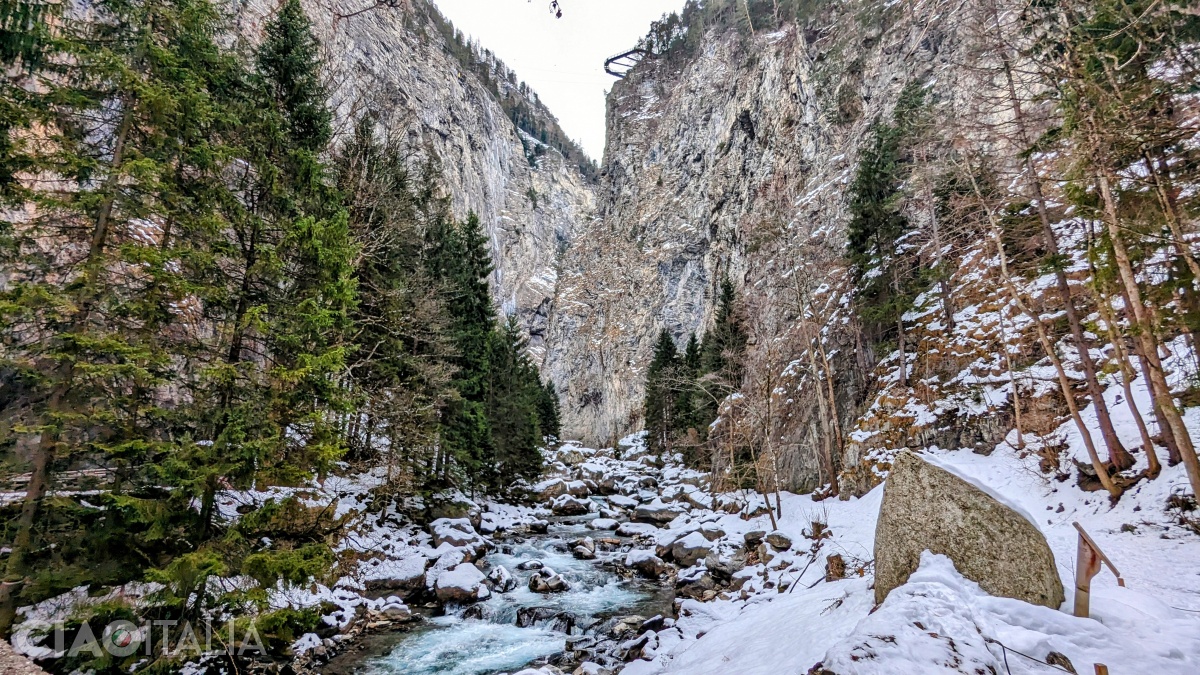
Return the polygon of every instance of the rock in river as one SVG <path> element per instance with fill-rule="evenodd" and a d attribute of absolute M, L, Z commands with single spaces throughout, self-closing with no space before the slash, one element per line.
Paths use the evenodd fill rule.
<path fill-rule="evenodd" d="M 490 591 L 484 583 L 485 576 L 476 566 L 470 563 L 463 563 L 440 574 L 435 583 L 435 594 L 441 602 L 469 603 L 484 599 L 490 596 Z"/>
<path fill-rule="evenodd" d="M 577 498 L 564 494 L 556 498 L 551 502 L 550 507 L 554 514 L 567 516 L 582 515 L 589 513 L 592 504 L 589 500 Z"/>

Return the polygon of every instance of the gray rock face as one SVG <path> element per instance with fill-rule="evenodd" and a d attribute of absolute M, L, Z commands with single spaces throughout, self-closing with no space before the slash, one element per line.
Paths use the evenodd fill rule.
<path fill-rule="evenodd" d="M 594 191 L 575 165 L 549 146 L 531 163 L 525 150 L 541 143 L 516 128 L 486 85 L 450 54 L 426 0 L 417 0 L 396 8 L 381 8 L 337 21 L 337 14 L 350 15 L 363 7 L 354 0 L 302 0 L 323 48 L 336 130 L 353 129 L 353 120 L 367 111 L 378 113 L 382 127 L 416 151 L 415 164 L 435 156 L 456 218 L 476 212 L 488 235 L 496 268 L 490 281 L 496 302 L 505 313 L 515 313 L 530 333 L 530 351 L 538 361 L 544 352 L 546 328 L 557 279 L 556 262 L 560 251 L 573 237 L 576 229 L 591 219 Z M 249 0 L 243 3 L 229 2 L 239 35 L 258 42 L 267 18 L 279 4 L 273 0 Z M 554 117 L 531 90 L 522 91 L 517 81 L 499 74 L 495 83 L 502 95 L 524 99 L 539 121 L 549 126 Z"/>
<path fill-rule="evenodd" d="M 875 601 L 880 604 L 891 590 L 903 584 L 918 567 L 921 553 L 926 549 L 949 557 L 964 576 L 977 582 L 984 590 L 993 595 L 1013 598 L 1057 609 L 1064 600 L 1064 593 L 1052 553 L 1040 531 L 1024 517 L 968 482 L 909 453 L 903 453 L 897 457 L 886 483 L 875 539 Z"/>
<path fill-rule="evenodd" d="M 965 26 L 987 20 L 979 3 L 963 3 L 953 12 L 925 8 L 864 29 L 849 3 L 820 3 L 819 31 L 792 25 L 742 38 L 736 31 L 709 31 L 691 57 L 648 59 L 615 84 L 608 97 L 608 132 L 595 223 L 580 229 L 563 256 L 549 329 L 545 372 L 563 395 L 563 435 L 601 444 L 641 427 L 645 376 L 657 334 L 665 328 L 681 347 L 691 334 L 710 330 L 722 280 L 728 277 L 753 316 L 759 339 L 746 354 L 751 369 L 774 369 L 782 390 L 800 389 L 805 370 L 786 367 L 797 349 L 778 349 L 764 336 L 796 336 L 796 296 L 845 285 L 845 227 L 850 217 L 848 194 L 872 122 L 889 116 L 906 82 L 925 81 L 940 122 L 952 121 L 963 101 L 1004 96 L 967 64 L 985 48 Z M 775 400 L 781 421 L 780 470 L 786 490 L 807 491 L 827 480 L 816 468 L 823 437 L 816 395 L 781 395 Z M 830 324 L 827 339 L 839 416 L 845 428 L 852 428 L 875 391 L 863 391 L 872 359 L 858 357 L 852 332 Z M 851 439 L 838 463 L 853 468 L 873 450 L 903 447 L 909 438 Z M 873 486 L 868 471 L 849 490 L 860 493 Z M 994 148 L 1001 162 L 1018 156 L 1010 147 Z M 934 443 L 932 424 L 917 440 Z M 1002 0 L 999 6 L 1010 12 L 1013 0 Z"/>

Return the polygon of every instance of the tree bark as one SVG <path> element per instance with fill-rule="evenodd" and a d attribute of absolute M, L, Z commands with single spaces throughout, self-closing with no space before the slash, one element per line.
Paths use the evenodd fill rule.
<path fill-rule="evenodd" d="M 1191 438 L 1175 405 L 1158 352 L 1158 343 L 1152 323 L 1148 320 L 1147 312 L 1120 228 L 1109 175 L 1101 171 L 1098 179 L 1110 237 L 1121 280 L 1129 299 L 1129 306 L 1132 313 L 1133 329 L 1142 346 L 1142 352 L 1148 366 L 1148 381 L 1162 415 L 1159 421 L 1165 421 L 1176 441 L 1194 494 L 1200 495 L 1200 463 Z"/>
<path fill-rule="evenodd" d="M 1109 410 L 1096 374 L 1097 369 L 1089 349 L 1066 274 L 1057 260 L 1062 256 L 1050 219 L 1040 179 L 1030 153 L 1024 153 L 1024 166 L 1046 245 L 1051 257 L 1055 260 L 1054 269 L 1057 292 L 1064 307 L 1070 331 L 1078 353 L 1089 395 L 1096 410 L 1099 427 L 1107 449 L 1110 463 L 1120 471 L 1133 466 L 1134 460 L 1121 443 L 1112 424 Z M 1023 147 L 1029 147 L 1031 141 L 1025 114 L 1017 89 L 1010 55 L 1002 37 L 1002 30 L 996 8 L 992 5 L 992 13 L 1009 97 L 1017 129 L 1018 139 Z"/>

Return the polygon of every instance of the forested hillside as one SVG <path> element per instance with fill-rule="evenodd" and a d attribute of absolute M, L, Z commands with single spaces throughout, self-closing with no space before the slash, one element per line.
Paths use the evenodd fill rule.
<path fill-rule="evenodd" d="M 3 222 L 0 228 L 0 447 L 4 454 L 4 579 L 0 631 L 9 633 L 16 609 L 82 585 L 103 586 L 145 579 L 160 583 L 153 605 L 161 617 L 198 618 L 229 598 L 202 592 L 209 575 L 245 574 L 263 588 L 325 572 L 335 560 L 327 536 L 339 526 L 294 498 L 270 502 L 232 522 L 216 506 L 223 491 L 307 484 L 347 460 L 387 465 L 387 488 L 398 494 L 426 495 L 455 486 L 469 493 L 505 492 L 540 473 L 542 436 L 557 434 L 556 397 L 525 354 L 524 331 L 496 313 L 488 283 L 493 261 L 478 218 L 453 219 L 435 162 L 412 168 L 406 148 L 365 113 L 350 135 L 334 140 L 319 51 L 308 19 L 297 0 L 283 2 L 254 50 L 224 39 L 221 12 L 206 0 L 97 3 L 86 17 L 57 6 L 25 2 L 5 18 L 4 67 L 20 75 L 4 79 Z M 304 628 L 313 616 L 285 612 L 266 621 L 280 637 Z M 262 589 L 239 599 L 269 610 Z"/>

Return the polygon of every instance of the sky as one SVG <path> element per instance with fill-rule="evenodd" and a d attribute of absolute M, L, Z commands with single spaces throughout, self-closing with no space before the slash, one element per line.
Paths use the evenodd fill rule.
<path fill-rule="evenodd" d="M 605 94 L 615 80 L 603 71 L 604 60 L 631 47 L 648 32 L 650 23 L 666 13 L 682 10 L 684 0 L 559 0 L 564 15 L 559 20 L 549 10 L 550 0 L 435 0 L 436 5 L 458 28 L 492 51 L 536 91 L 541 99 L 558 118 L 563 129 L 596 161 L 602 160 L 605 132 Z"/>

